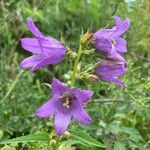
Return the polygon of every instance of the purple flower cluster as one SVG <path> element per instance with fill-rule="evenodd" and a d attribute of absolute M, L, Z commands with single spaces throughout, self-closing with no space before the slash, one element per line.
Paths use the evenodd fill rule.
<path fill-rule="evenodd" d="M 60 81 L 53 77 L 52 86 L 52 93 L 53 95 L 51 99 L 49 100 L 39 108 L 36 110 L 36 115 L 41 118 L 47 118 L 54 115 L 54 124 L 57 135 L 62 135 L 68 127 L 72 118 L 78 122 L 85 124 L 89 124 L 92 122 L 89 116 L 83 108 L 84 104 L 93 96 L 93 91 L 88 90 L 84 90 L 73 88 L 63 85 Z M 117 78 L 123 75 L 126 73 L 125 68 L 127 67 L 127 63 L 123 57 L 124 53 L 127 52 L 126 43 L 125 39 L 121 37 L 128 29 L 130 25 L 130 21 L 127 19 L 123 21 L 118 17 L 116 15 L 115 20 L 115 26 L 111 29 L 99 29 L 96 33 L 92 34 L 91 33 L 85 34 L 84 38 L 82 38 L 81 43 L 88 41 L 88 45 L 93 42 L 93 36 L 95 40 L 95 46 L 98 51 L 104 54 L 106 59 L 96 70 L 97 75 L 99 80 L 105 81 L 112 82 L 119 85 L 123 88 L 125 88 L 124 83 Z M 32 19 L 27 20 L 27 26 L 32 33 L 36 37 L 32 38 L 22 38 L 21 41 L 22 48 L 32 53 L 32 56 L 26 58 L 22 61 L 20 65 L 23 69 L 27 68 L 31 68 L 32 72 L 47 65 L 54 65 L 59 63 L 63 60 L 67 50 L 66 46 L 59 41 L 51 37 L 44 36 L 35 25 Z M 75 62 L 75 68 L 77 65 Z M 76 58 L 79 60 L 79 57 Z"/>
<path fill-rule="evenodd" d="M 70 122 L 72 118 L 78 122 L 85 124 L 89 124 L 91 123 L 91 119 L 84 109 L 83 108 L 84 104 L 92 97 L 93 93 L 93 91 L 77 89 L 68 87 L 63 85 L 60 81 L 54 78 L 52 82 L 52 89 L 53 97 L 36 111 L 36 115 L 41 118 L 45 118 L 49 117 L 53 114 L 55 116 L 55 120 L 54 124 L 56 132 L 58 135 L 62 135 L 67 129 Z M 66 52 L 66 48 L 62 43 L 55 39 L 51 37 L 45 37 L 38 29 L 35 25 L 32 19 L 27 20 L 27 25 L 29 29 L 35 37 L 36 38 L 22 38 L 21 40 L 21 44 L 24 49 L 30 52 L 32 52 L 33 55 L 23 60 L 20 65 L 22 69 L 27 68 L 32 68 L 32 72 L 47 65 L 52 65 L 60 63 L 64 58 L 64 56 Z"/>
<path fill-rule="evenodd" d="M 118 79 L 118 77 L 125 74 L 125 68 L 127 67 L 127 63 L 123 57 L 124 53 L 127 52 L 127 45 L 126 40 L 121 37 L 129 28 L 130 27 L 130 23 L 129 19 L 125 19 L 123 22 L 117 15 L 115 18 L 115 26 L 111 29 L 101 29 L 94 33 L 95 43 L 95 47 L 99 52 L 103 53 L 107 61 L 106 61 L 99 66 L 96 71 L 98 75 L 100 80 L 111 82 L 112 82 L 119 85 L 123 88 L 125 88 L 125 86 L 123 82 Z M 108 62 L 110 63 L 105 63 Z"/>

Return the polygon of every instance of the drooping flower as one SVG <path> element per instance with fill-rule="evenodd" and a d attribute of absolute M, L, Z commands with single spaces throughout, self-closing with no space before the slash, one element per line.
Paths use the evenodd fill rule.
<path fill-rule="evenodd" d="M 43 118 L 47 118 L 53 115 L 55 116 L 54 123 L 55 128 L 56 132 L 58 135 L 62 135 L 67 129 L 70 122 L 72 118 L 78 122 L 85 124 L 89 124 L 91 123 L 91 119 L 84 109 L 83 108 L 84 103 L 85 103 L 92 97 L 93 93 L 93 92 L 89 90 L 85 90 L 69 88 L 68 86 L 64 86 L 60 81 L 55 78 L 54 78 L 52 82 L 52 91 L 53 97 L 44 104 L 44 105 L 37 109 L 36 114 L 38 117 Z"/>
<path fill-rule="evenodd" d="M 126 40 L 121 37 L 119 36 L 121 36 L 128 30 L 130 26 L 130 22 L 128 18 L 126 18 L 123 22 L 117 15 L 115 18 L 115 26 L 111 29 L 101 29 L 94 33 L 95 41 L 95 46 L 97 50 L 105 54 L 107 58 L 107 59 L 111 59 L 111 60 L 124 62 L 126 65 L 126 62 L 123 57 L 123 54 L 128 51 L 127 50 L 126 44 L 127 46 Z"/>
<path fill-rule="evenodd" d="M 32 33 L 35 37 L 33 38 L 22 38 L 21 41 L 22 48 L 32 53 L 33 55 L 23 60 L 20 65 L 22 69 L 23 68 L 32 68 L 32 71 L 34 71 L 38 69 L 47 65 L 54 65 L 60 63 L 64 58 L 64 56 L 66 52 L 66 47 L 59 41 L 51 37 L 47 37 L 43 35 L 35 25 L 32 19 L 29 19 L 27 22 L 27 26 Z"/>
<path fill-rule="evenodd" d="M 126 72 L 125 67 L 124 69 L 124 65 L 119 64 L 117 65 L 103 64 L 101 65 L 97 68 L 96 72 L 99 78 L 99 80 L 105 81 L 108 82 L 112 82 L 120 86 L 124 89 L 125 87 L 124 83 L 120 80 L 117 78 L 125 74 Z"/>

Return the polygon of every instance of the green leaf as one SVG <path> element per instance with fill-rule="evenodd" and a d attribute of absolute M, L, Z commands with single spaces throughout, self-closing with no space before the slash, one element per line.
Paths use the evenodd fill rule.
<path fill-rule="evenodd" d="M 120 132 L 119 122 L 118 121 L 114 121 L 112 122 L 107 125 L 106 126 L 106 132 L 109 133 L 110 132 L 114 134 L 118 134 L 119 130 Z"/>
<path fill-rule="evenodd" d="M 129 134 L 129 138 L 133 141 L 135 142 L 139 142 L 141 140 L 142 141 L 143 140 L 141 135 L 140 135 L 139 131 L 133 128 L 127 127 L 122 127 L 121 130 L 122 131 L 125 133 Z"/>
<path fill-rule="evenodd" d="M 70 139 L 65 141 L 60 142 L 58 146 L 58 150 L 61 150 L 67 148 L 65 147 L 70 147 L 75 144 L 79 144 L 83 143 L 78 140 L 74 140 Z"/>
<path fill-rule="evenodd" d="M 18 137 L 13 139 L 2 141 L 0 144 L 14 143 L 27 142 L 48 142 L 49 141 L 49 137 L 47 133 L 38 133 L 36 134 L 31 134 L 24 136 Z"/>
<path fill-rule="evenodd" d="M 96 140 L 94 138 L 87 134 L 79 130 L 78 131 L 74 130 L 72 130 L 72 133 L 73 137 L 74 137 L 82 142 L 83 142 L 92 146 L 97 146 L 98 147 L 105 148 L 105 146 L 103 144 Z"/>
<path fill-rule="evenodd" d="M 125 145 L 124 143 L 120 141 L 116 141 L 114 145 L 114 150 L 126 150 Z"/>

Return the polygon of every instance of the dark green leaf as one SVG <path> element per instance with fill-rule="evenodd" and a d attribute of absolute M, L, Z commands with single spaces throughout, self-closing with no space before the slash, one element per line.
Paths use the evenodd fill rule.
<path fill-rule="evenodd" d="M 31 134 L 24 136 L 18 137 L 13 139 L 2 141 L 0 144 L 14 143 L 27 142 L 48 142 L 49 141 L 49 137 L 47 133 L 40 133 L 38 134 Z"/>
<path fill-rule="evenodd" d="M 74 137 L 82 142 L 86 143 L 92 146 L 95 146 L 104 148 L 105 146 L 101 143 L 89 135 L 79 130 L 78 131 L 72 130 L 72 133 Z"/>

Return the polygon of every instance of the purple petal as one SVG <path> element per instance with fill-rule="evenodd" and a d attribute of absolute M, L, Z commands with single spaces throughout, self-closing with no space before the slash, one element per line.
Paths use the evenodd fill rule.
<path fill-rule="evenodd" d="M 115 18 L 116 28 L 116 30 L 113 34 L 112 36 L 115 37 L 117 37 L 123 34 L 129 29 L 130 25 L 130 21 L 127 17 L 123 22 L 117 15 Z"/>
<path fill-rule="evenodd" d="M 125 85 L 124 82 L 123 82 L 120 80 L 115 78 L 111 80 L 113 81 L 111 82 L 113 82 L 118 85 L 123 89 L 125 89 Z"/>
<path fill-rule="evenodd" d="M 59 41 L 51 37 L 46 37 L 42 38 L 38 38 L 40 42 L 42 47 L 46 48 L 50 48 L 52 50 L 58 50 L 56 49 L 62 50 L 66 50 L 65 46 Z"/>
<path fill-rule="evenodd" d="M 45 37 L 43 35 L 35 25 L 32 19 L 31 18 L 27 20 L 27 26 L 34 36 L 35 35 L 37 37 Z"/>
<path fill-rule="evenodd" d="M 113 29 L 102 29 L 98 30 L 98 31 L 94 33 L 94 36 L 97 38 L 101 38 L 102 37 L 107 39 L 113 34 L 115 30 Z"/>
<path fill-rule="evenodd" d="M 58 96 L 62 95 L 65 91 L 69 90 L 69 87 L 66 86 L 57 79 L 55 78 L 53 78 L 52 85 L 52 90 L 53 96 Z"/>
<path fill-rule="evenodd" d="M 75 119 L 76 121 L 81 123 L 84 124 L 91 124 L 92 121 L 90 117 L 83 108 L 79 108 L 75 110 L 73 114 L 74 121 Z"/>
<path fill-rule="evenodd" d="M 32 71 L 34 71 L 38 69 L 47 65 L 54 65 L 59 63 L 65 58 L 62 56 L 63 57 L 59 56 L 61 57 L 52 56 L 48 58 L 46 58 L 44 59 L 37 64 L 32 68 Z"/>
<path fill-rule="evenodd" d="M 23 48 L 28 51 L 33 53 L 40 54 L 42 53 L 41 46 L 40 48 L 39 42 L 37 38 L 23 38 L 19 41 L 21 41 L 22 48 Z"/>
<path fill-rule="evenodd" d="M 128 18 L 125 19 L 127 20 L 122 21 L 117 15 L 115 18 L 116 27 L 115 25 L 112 29 L 101 29 L 94 33 L 94 36 L 97 38 L 103 37 L 109 39 L 115 38 L 118 37 L 123 34 L 128 30 L 130 26 L 130 22 Z"/>
<path fill-rule="evenodd" d="M 54 104 L 56 99 L 54 98 L 53 98 L 48 101 L 43 105 L 39 108 L 37 109 L 36 114 L 37 116 L 41 118 L 45 118 L 49 117 L 55 113 L 55 105 Z"/>
<path fill-rule="evenodd" d="M 111 78 L 107 77 L 109 78 L 105 77 L 101 77 L 100 80 L 103 80 L 108 82 L 112 82 L 118 85 L 123 89 L 125 89 L 125 84 L 120 80 L 116 78 Z"/>
<path fill-rule="evenodd" d="M 124 83 L 118 79 L 116 79 L 120 76 L 125 74 L 126 73 L 125 69 L 123 65 L 110 65 L 105 64 L 101 65 L 100 67 L 98 67 L 96 71 L 99 76 L 99 79 L 104 81 L 111 82 L 112 82 L 120 86 L 124 89 L 125 87 Z"/>
<path fill-rule="evenodd" d="M 49 43 L 54 44 L 54 48 L 55 46 L 56 45 L 60 45 L 61 48 L 63 45 L 61 42 L 56 39 L 52 37 L 48 36 L 49 37 L 45 37 L 45 41 L 46 39 Z M 46 45 L 45 44 L 45 46 L 46 46 Z"/>
<path fill-rule="evenodd" d="M 114 17 L 116 26 L 121 26 L 123 21 L 121 20 L 119 16 L 116 16 Z"/>
<path fill-rule="evenodd" d="M 20 64 L 21 68 L 25 69 L 23 68 L 29 68 L 30 66 L 30 68 L 35 66 L 47 57 L 43 56 L 45 55 L 34 55 L 29 57 L 28 57 L 21 62 Z"/>
<path fill-rule="evenodd" d="M 54 124 L 57 135 L 61 135 L 66 131 L 71 120 L 71 115 L 67 114 L 69 115 L 61 113 L 57 113 L 55 116 L 55 120 Z"/>
<path fill-rule="evenodd" d="M 24 49 L 33 53 L 40 54 L 44 54 L 48 56 L 53 54 L 54 55 L 64 55 L 66 51 L 66 50 L 65 46 L 58 41 L 54 39 L 49 37 L 50 38 L 22 38 L 21 40 L 21 44 Z"/>
<path fill-rule="evenodd" d="M 119 37 L 115 39 L 115 44 L 116 42 L 115 47 L 116 51 L 120 53 L 124 53 L 127 52 L 127 46 L 126 48 L 127 43 L 125 39 Z"/>
<path fill-rule="evenodd" d="M 120 64 L 125 64 L 123 65 L 127 66 L 127 62 L 125 60 L 122 55 L 117 52 L 113 50 L 111 50 L 113 51 L 106 56 L 108 60 L 110 60 L 118 62 Z"/>
<path fill-rule="evenodd" d="M 126 73 L 125 69 L 123 65 L 112 65 L 102 64 L 104 65 L 100 65 L 97 69 L 96 72 L 102 76 L 107 77 L 117 77 L 125 74 Z"/>
<path fill-rule="evenodd" d="M 42 46 L 43 52 L 44 54 L 49 55 L 51 54 L 60 55 L 58 56 L 63 55 L 66 53 L 66 48 L 62 43 L 55 39 L 51 37 L 46 37 L 44 38 L 38 38 L 41 48 Z"/>
<path fill-rule="evenodd" d="M 96 49 L 102 52 L 106 53 L 110 53 L 112 50 L 112 44 L 108 39 L 102 38 L 96 38 L 96 41 L 95 45 Z"/>
<path fill-rule="evenodd" d="M 75 95 L 75 96 L 79 102 L 84 103 L 86 102 L 93 96 L 94 92 L 89 90 L 86 90 L 76 89 L 74 93 Z"/>
<path fill-rule="evenodd" d="M 115 61 L 119 63 L 120 64 L 125 64 L 123 65 L 127 66 L 127 62 L 125 60 L 122 55 L 117 52 L 116 53 L 115 45 L 113 45 L 109 40 L 102 38 L 98 38 L 100 39 L 96 39 L 96 41 L 95 45 L 96 49 L 106 54 L 106 58 L 109 60 Z"/>

